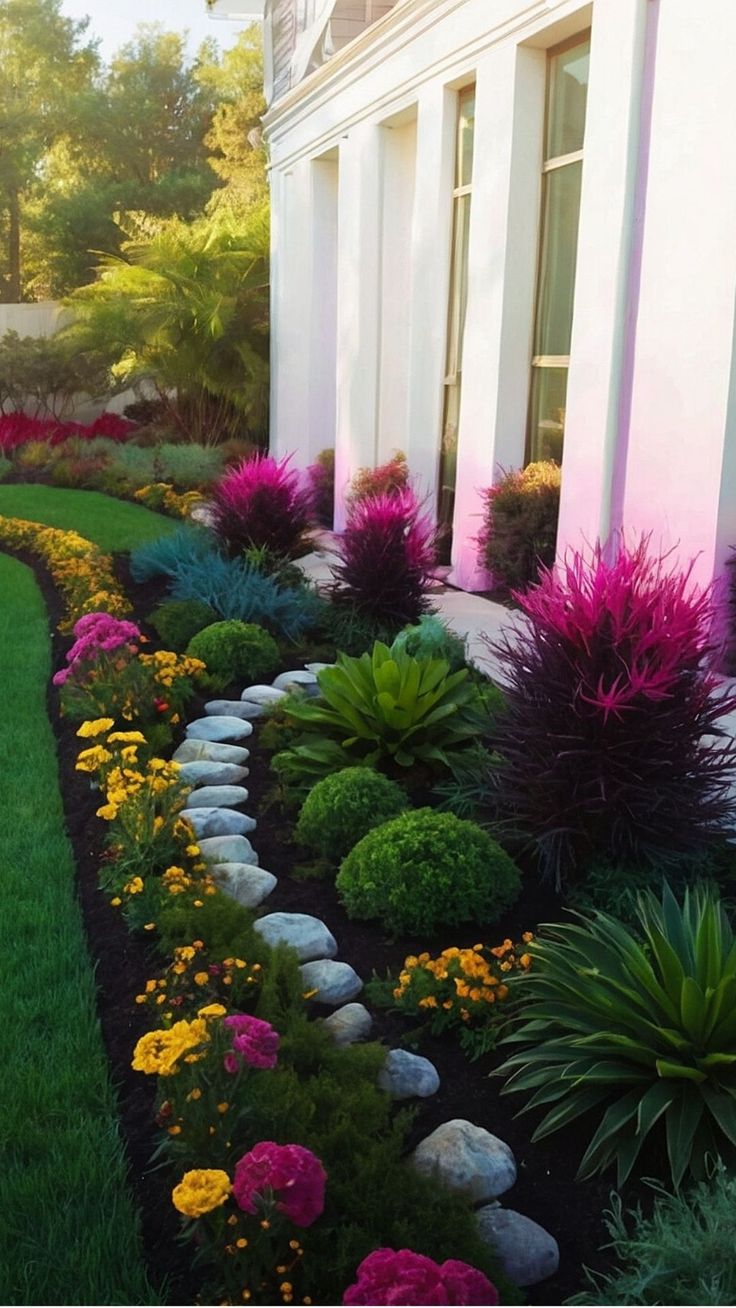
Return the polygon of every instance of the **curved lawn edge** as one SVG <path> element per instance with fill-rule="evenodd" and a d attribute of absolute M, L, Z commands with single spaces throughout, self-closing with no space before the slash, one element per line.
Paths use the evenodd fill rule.
<path fill-rule="evenodd" d="M 0 881 L 0 1021 L 6 1048 L 1 1092 L 3 1157 L 0 1179 L 0 1295 L 5 1303 L 156 1304 L 163 1301 L 150 1284 L 144 1267 L 138 1217 L 128 1186 L 127 1167 L 98 1019 L 94 978 L 75 892 L 75 870 L 71 846 L 65 831 L 54 739 L 45 709 L 51 658 L 46 608 L 31 569 L 0 552 L 0 682 L 4 691 L 0 722 L 0 775 L 3 779 L 0 813 L 0 845 L 3 854 Z"/>
<path fill-rule="evenodd" d="M 45 526 L 77 531 L 107 552 L 127 551 L 139 544 L 173 532 L 182 523 L 137 504 L 94 491 L 70 489 L 30 483 L 0 484 L 0 515 L 43 523 Z"/>

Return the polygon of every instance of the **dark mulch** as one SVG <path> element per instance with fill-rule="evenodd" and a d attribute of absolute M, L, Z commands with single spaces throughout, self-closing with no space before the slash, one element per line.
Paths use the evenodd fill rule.
<path fill-rule="evenodd" d="M 141 1211 L 145 1255 L 155 1284 L 168 1283 L 168 1299 L 171 1304 L 194 1303 L 200 1284 L 191 1269 L 191 1250 L 176 1243 L 178 1224 L 170 1199 L 172 1180 L 169 1168 L 150 1164 L 159 1137 L 154 1120 L 154 1082 L 129 1069 L 134 1042 L 148 1028 L 149 1019 L 133 998 L 162 965 L 146 939 L 130 935 L 123 921 L 98 888 L 98 867 L 104 852 L 104 829 L 94 815 L 98 800 L 74 765 L 79 746 L 73 726 L 59 718 L 57 693 L 50 686 L 47 706 L 58 744 L 60 778 L 68 828 L 78 867 L 78 893 L 97 979 L 100 1022 L 119 1102 L 121 1126 L 129 1161 L 131 1186 Z M 496 1053 L 470 1064 L 453 1039 L 421 1036 L 416 1047 L 434 1062 L 442 1079 L 439 1093 L 418 1107 L 411 1144 L 451 1117 L 467 1118 L 505 1139 L 515 1152 L 520 1177 L 502 1202 L 538 1221 L 555 1235 L 561 1247 L 559 1275 L 527 1292 L 530 1303 L 558 1305 L 580 1288 L 582 1264 L 602 1269 L 609 1260 L 598 1252 L 606 1237 L 602 1217 L 612 1186 L 611 1178 L 582 1183 L 574 1179 L 584 1137 L 584 1124 L 532 1146 L 529 1140 L 534 1123 L 514 1116 L 519 1104 L 500 1095 L 502 1082 L 491 1074 L 502 1058 Z M 261 865 L 280 878 L 266 910 L 305 911 L 321 917 L 338 938 L 341 958 L 351 963 L 364 979 L 399 970 L 406 955 L 426 949 L 437 953 L 450 944 L 471 945 L 481 938 L 490 944 L 560 917 L 562 908 L 554 893 L 527 874 L 522 898 L 497 924 L 447 932 L 434 940 L 410 938 L 388 942 L 375 924 L 354 923 L 346 917 L 330 881 L 294 878 L 291 871 L 307 860 L 304 851 L 290 844 L 291 818 L 272 802 L 273 777 L 256 732 L 250 741 L 249 811 L 258 816 L 257 844 Z M 35 572 L 46 601 L 53 633 L 54 668 L 62 667 L 68 642 L 55 631 L 63 610 L 44 569 L 30 556 L 19 555 Z M 133 584 L 125 557 L 117 557 L 116 568 L 140 623 L 163 596 L 159 583 Z M 376 1036 L 393 1045 L 410 1042 L 415 1032 L 399 1015 L 374 1010 Z M 639 1186 L 626 1196 L 634 1202 L 643 1196 Z"/>

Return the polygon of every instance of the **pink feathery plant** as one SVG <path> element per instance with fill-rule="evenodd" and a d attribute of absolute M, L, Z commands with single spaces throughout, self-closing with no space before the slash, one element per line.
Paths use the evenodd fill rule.
<path fill-rule="evenodd" d="M 413 491 L 408 488 L 358 500 L 351 503 L 345 530 L 338 543 L 339 562 L 332 568 L 337 584 L 335 595 L 337 600 L 348 600 L 362 614 L 379 623 L 400 627 L 417 621 L 429 608 L 428 591 L 436 561 L 436 531 L 429 517 L 422 513 Z"/>
<path fill-rule="evenodd" d="M 719 692 L 717 676 L 709 669 L 716 608 L 712 588 L 700 589 L 692 581 L 692 564 L 684 570 L 669 567 L 665 558 L 650 555 L 648 537 L 631 549 L 621 541 L 610 561 L 599 545 L 587 554 L 573 552 L 558 570 L 544 569 L 537 585 L 515 596 L 528 620 L 487 645 L 501 667 L 506 706 L 493 741 L 501 756 L 498 799 L 500 816 L 538 848 L 541 869 L 560 882 L 577 874 L 591 858 L 605 858 L 615 865 L 663 866 L 702 851 L 712 839 L 732 832 L 736 813 L 733 785 L 736 774 L 736 746 L 720 724 L 722 716 L 736 708 L 736 696 Z"/>
<path fill-rule="evenodd" d="M 214 488 L 212 505 L 215 531 L 227 544 L 233 553 L 252 548 L 264 548 L 279 558 L 293 558 L 304 552 L 306 534 L 310 524 L 309 494 L 302 488 L 298 471 L 290 467 L 291 455 L 277 461 L 270 456 L 259 453 L 243 461 L 227 472 Z"/>

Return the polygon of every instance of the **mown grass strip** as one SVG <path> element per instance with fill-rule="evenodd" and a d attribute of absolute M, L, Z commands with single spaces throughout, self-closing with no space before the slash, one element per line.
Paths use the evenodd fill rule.
<path fill-rule="evenodd" d="M 0 485 L 0 514 L 44 523 L 48 526 L 77 531 L 108 552 L 129 550 L 141 543 L 172 532 L 178 524 L 173 520 L 134 503 L 116 499 L 98 492 L 27 484 Z"/>
<path fill-rule="evenodd" d="M 45 693 L 51 666 L 46 609 L 31 570 L 0 552 L 0 852 L 0 1228 L 0 1302 L 7 1304 L 160 1304 L 143 1267 L 137 1215 L 130 1194 L 105 1055 L 95 1009 L 95 986 L 74 885 L 73 855 L 64 827 L 54 739 L 45 711 Z"/>

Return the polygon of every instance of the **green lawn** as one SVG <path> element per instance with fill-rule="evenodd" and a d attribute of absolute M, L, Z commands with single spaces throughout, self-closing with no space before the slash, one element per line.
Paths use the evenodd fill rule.
<path fill-rule="evenodd" d="M 153 1304 L 161 1302 L 147 1281 L 140 1249 L 137 1218 L 127 1183 L 124 1157 L 116 1122 L 116 1107 L 95 1009 L 95 987 L 74 886 L 73 854 L 64 829 L 54 739 L 45 711 L 46 687 L 51 668 L 46 610 L 30 569 L 0 553 L 0 842 L 0 1062 L 0 1302 L 7 1304 Z M 32 489 L 24 500 L 21 487 L 2 488 L 23 502 L 10 506 L 5 492 L 1 511 L 28 512 L 39 503 L 59 506 L 51 521 L 69 520 L 62 510 L 71 499 L 93 500 L 88 522 L 99 524 L 99 539 L 120 541 L 128 514 L 131 535 L 137 521 L 153 518 L 143 510 L 80 492 Z M 91 531 L 83 511 L 73 525 Z M 103 524 L 99 502 L 110 516 Z"/>
<path fill-rule="evenodd" d="M 0 485 L 0 514 L 43 523 L 48 526 L 75 530 L 108 552 L 126 551 L 143 542 L 171 532 L 178 526 L 172 519 L 153 512 L 137 504 L 116 499 L 94 491 L 78 490 L 38 485 Z"/>

